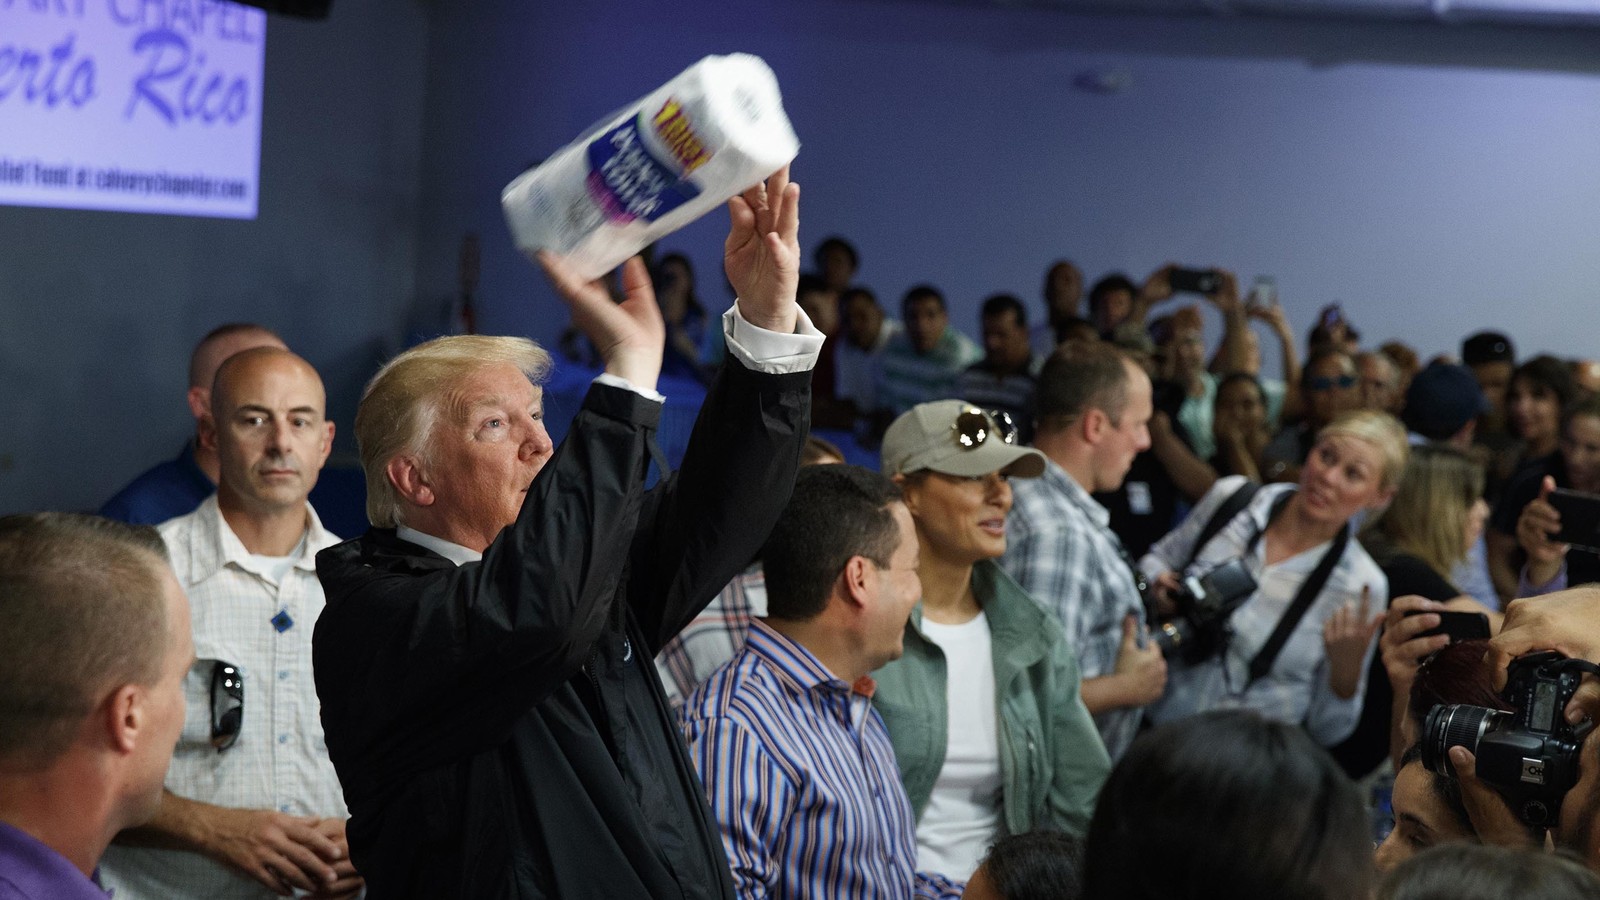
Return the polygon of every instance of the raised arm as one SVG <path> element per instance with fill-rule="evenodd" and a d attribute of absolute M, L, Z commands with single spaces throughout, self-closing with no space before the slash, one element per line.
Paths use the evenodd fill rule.
<path fill-rule="evenodd" d="M 1296 421 L 1303 414 L 1304 402 L 1300 389 L 1301 370 L 1294 336 L 1283 307 L 1275 299 L 1271 305 L 1255 308 L 1250 314 L 1267 323 L 1273 332 L 1280 346 L 1282 376 L 1285 386 L 1285 395 L 1279 415 L 1279 423 Z"/>
<path fill-rule="evenodd" d="M 785 166 L 766 180 L 729 201 L 731 225 L 725 244 L 725 272 L 738 297 L 739 310 L 745 320 L 756 327 L 782 334 L 794 333 L 798 317 L 797 293 L 799 270 L 799 184 L 789 181 L 789 167 Z"/>
<path fill-rule="evenodd" d="M 614 301 L 602 280 L 584 282 L 561 257 L 542 250 L 537 259 L 552 284 L 569 307 L 574 325 L 581 330 L 598 352 L 607 373 L 623 379 L 636 387 L 653 390 L 658 380 L 664 351 L 665 327 L 646 266 L 640 257 L 631 258 L 623 265 L 622 280 L 624 299 L 619 303 Z"/>
<path fill-rule="evenodd" d="M 800 452 L 809 429 L 811 371 L 823 340 L 797 305 L 799 186 L 789 181 L 787 167 L 730 202 L 730 231 L 726 242 L 725 273 L 739 295 L 735 312 L 726 317 L 730 351 L 702 406 L 680 469 L 647 496 L 635 542 L 628 599 L 654 652 L 680 630 L 755 556 L 790 494 Z"/>
<path fill-rule="evenodd" d="M 1248 371 L 1249 356 L 1247 311 L 1239 296 L 1236 276 L 1231 271 L 1219 268 L 1215 270 L 1218 276 L 1218 290 L 1206 297 L 1218 310 L 1222 317 L 1224 331 L 1216 359 L 1222 373 Z"/>
<path fill-rule="evenodd" d="M 1175 294 L 1170 282 L 1171 272 L 1177 267 L 1175 263 L 1167 263 L 1150 274 L 1139 290 L 1133 302 L 1128 321 L 1134 322 L 1142 329 L 1146 323 L 1150 311 L 1154 306 L 1171 298 Z"/>

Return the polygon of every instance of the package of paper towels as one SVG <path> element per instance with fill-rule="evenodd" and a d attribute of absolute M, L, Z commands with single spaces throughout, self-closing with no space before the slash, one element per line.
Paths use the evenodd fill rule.
<path fill-rule="evenodd" d="M 531 258 L 539 249 L 561 254 L 585 278 L 599 277 L 648 245 L 754 185 L 796 157 L 800 144 L 784 112 L 775 76 L 761 58 L 746 54 L 708 57 L 511 182 L 502 193 L 502 206 L 518 247 Z"/>

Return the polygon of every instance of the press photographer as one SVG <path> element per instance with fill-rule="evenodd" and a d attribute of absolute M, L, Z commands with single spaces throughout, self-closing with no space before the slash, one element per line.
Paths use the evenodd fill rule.
<path fill-rule="evenodd" d="M 1576 853 L 1591 869 L 1600 870 L 1600 740 L 1592 723 L 1600 711 L 1600 678 L 1595 677 L 1600 656 L 1600 589 L 1589 586 L 1515 602 L 1508 607 L 1503 629 L 1491 642 L 1490 662 L 1504 680 L 1502 696 L 1515 713 L 1487 715 L 1476 707 L 1441 708 L 1432 712 L 1423 739 L 1442 743 L 1448 771 L 1460 781 L 1462 798 L 1481 841 L 1509 846 L 1542 846 L 1545 829 L 1556 847 Z M 1445 760 L 1435 760 L 1436 771 L 1446 771 Z"/>
<path fill-rule="evenodd" d="M 1249 708 L 1275 720 L 1301 725 L 1323 746 L 1337 743 L 1353 730 L 1360 712 L 1366 664 L 1388 595 L 1387 578 L 1353 536 L 1353 517 L 1381 507 L 1392 497 L 1409 452 L 1402 426 L 1387 414 L 1359 410 L 1338 417 L 1320 432 L 1297 485 L 1275 484 L 1252 489 L 1242 478 L 1224 478 L 1201 500 L 1186 521 L 1156 544 L 1140 563 L 1163 620 L 1158 627 L 1174 646 L 1167 693 L 1147 711 L 1157 724 L 1217 708 Z"/>
<path fill-rule="evenodd" d="M 1474 757 L 1474 776 L 1494 788 L 1523 823 L 1538 832 L 1553 827 L 1559 821 L 1565 796 L 1579 780 L 1583 739 L 1594 726 L 1587 718 L 1575 724 L 1568 721 L 1563 712 L 1587 674 L 1600 674 L 1600 665 L 1546 651 L 1519 657 L 1509 664 L 1502 697 L 1511 712 L 1466 704 L 1442 705 L 1428 711 L 1421 740 L 1422 762 L 1428 769 L 1451 778 L 1457 774 L 1451 762 L 1453 748 L 1462 748 Z"/>

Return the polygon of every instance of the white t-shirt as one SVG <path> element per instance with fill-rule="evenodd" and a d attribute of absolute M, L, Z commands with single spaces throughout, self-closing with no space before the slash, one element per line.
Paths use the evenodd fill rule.
<path fill-rule="evenodd" d="M 968 880 L 999 833 L 1001 818 L 1001 778 L 991 632 L 983 612 L 973 619 L 960 625 L 943 625 L 923 618 L 921 631 L 945 654 L 947 675 L 948 738 L 945 760 L 916 829 L 919 871 L 942 873 L 954 879 Z"/>
<path fill-rule="evenodd" d="M 299 555 L 291 556 L 273 556 L 251 553 L 250 557 L 264 572 L 272 583 L 277 584 L 282 583 L 284 577 L 297 561 Z"/>

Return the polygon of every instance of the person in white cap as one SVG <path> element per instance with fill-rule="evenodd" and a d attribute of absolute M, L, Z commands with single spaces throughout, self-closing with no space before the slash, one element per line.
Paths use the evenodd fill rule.
<path fill-rule="evenodd" d="M 905 628 L 903 656 L 878 671 L 874 704 L 886 723 L 917 822 L 918 868 L 964 879 L 972 874 L 989 846 L 999 837 L 1046 827 L 1082 835 L 1111 762 L 1080 696 L 1078 664 L 1054 618 L 1022 590 L 994 561 L 1006 551 L 1006 520 L 1012 501 L 1009 477 L 1035 478 L 1045 470 L 1045 458 L 1036 450 L 1015 444 L 1015 433 L 982 409 L 952 400 L 920 404 L 891 423 L 882 446 L 883 471 L 900 486 L 919 538 L 922 597 Z"/>

